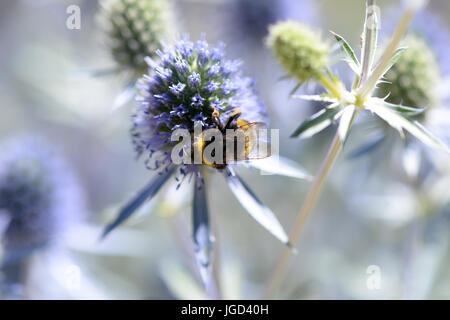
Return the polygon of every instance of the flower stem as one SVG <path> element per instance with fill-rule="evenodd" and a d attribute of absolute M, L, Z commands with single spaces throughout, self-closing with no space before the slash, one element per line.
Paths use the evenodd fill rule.
<path fill-rule="evenodd" d="M 411 20 L 414 16 L 416 8 L 410 7 L 404 14 L 398 25 L 395 30 L 394 33 L 377 66 L 370 76 L 362 85 L 358 90 L 358 95 L 363 101 L 367 99 L 376 87 L 376 85 L 380 79 L 384 74 L 402 38 L 405 33 L 408 26 Z"/>
<path fill-rule="evenodd" d="M 336 84 L 335 82 L 331 80 L 324 74 L 319 74 L 317 77 L 317 78 L 320 82 L 333 96 L 339 100 L 341 99 L 342 95 L 340 85 Z"/>
<path fill-rule="evenodd" d="M 208 295 L 211 300 L 219 300 L 223 298 L 222 296 L 220 284 L 220 269 L 221 271 L 220 262 L 220 254 L 219 239 L 217 229 L 216 217 L 210 213 L 210 222 L 212 233 L 214 236 L 212 262 L 212 273 L 209 280 L 205 287 Z M 211 179 L 209 170 L 208 170 L 202 166 L 201 173 L 205 180 L 205 185 L 209 184 L 210 179 Z"/>
<path fill-rule="evenodd" d="M 360 85 L 365 82 L 371 70 L 373 62 L 373 54 L 372 54 L 374 42 L 373 41 L 374 32 L 378 32 L 372 29 L 378 27 L 373 25 L 373 19 L 378 19 L 375 12 L 372 11 L 372 8 L 376 5 L 375 0 L 367 0 L 366 5 L 366 18 L 364 26 L 364 43 L 362 49 L 363 54 L 361 64 L 362 62 L 362 67 L 360 77 L 358 83 Z"/>
<path fill-rule="evenodd" d="M 337 131 L 326 156 L 324 159 L 304 202 L 300 209 L 297 219 L 290 234 L 289 239 L 292 244 L 295 244 L 301 233 L 308 217 L 314 207 L 327 176 L 342 148 L 342 144 Z M 291 255 L 291 249 L 285 248 L 280 259 L 279 260 L 266 287 L 265 298 L 268 299 L 272 297 L 275 293 L 277 288 L 281 281 L 289 259 Z"/>

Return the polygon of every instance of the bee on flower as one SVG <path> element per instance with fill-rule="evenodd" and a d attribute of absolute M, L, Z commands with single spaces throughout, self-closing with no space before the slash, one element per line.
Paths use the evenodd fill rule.
<path fill-rule="evenodd" d="M 209 277 L 213 243 L 206 192 L 209 187 L 207 175 L 215 172 L 223 174 L 235 196 L 253 217 L 282 242 L 289 245 L 286 233 L 271 210 L 264 206 L 232 168 L 234 164 L 249 161 L 250 165 L 271 172 L 302 178 L 308 177 L 301 167 L 294 163 L 282 159 L 277 168 L 269 156 L 270 152 L 261 153 L 257 151 L 262 144 L 267 145 L 266 141 L 258 137 L 258 130 L 266 126 L 267 121 L 264 106 L 258 99 L 254 86 L 254 81 L 250 78 L 243 76 L 240 62 L 225 59 L 223 44 L 212 48 L 204 38 L 195 43 L 184 37 L 176 42 L 175 46 L 167 46 L 157 52 L 159 59 L 146 58 L 150 72 L 137 82 L 138 97 L 136 109 L 132 117 L 132 141 L 138 156 L 144 157 L 148 169 L 158 172 L 157 176 L 133 199 L 121 210 L 117 218 L 105 230 L 104 235 L 109 233 L 131 215 L 144 202 L 154 196 L 173 175 L 179 184 L 192 182 L 194 188 L 193 209 L 193 233 L 198 264 L 204 281 Z M 183 131 L 187 137 L 185 143 L 173 138 L 178 129 Z M 240 130 L 242 139 L 230 138 L 229 134 Z M 206 157 L 206 151 L 218 143 L 221 147 L 215 148 Z M 183 162 L 175 161 L 174 155 L 182 155 Z M 209 129 L 214 131 L 213 138 L 206 135 Z M 231 145 L 231 155 L 227 146 Z M 172 151 L 178 146 L 177 152 Z M 195 133 L 200 128 L 200 134 Z"/>

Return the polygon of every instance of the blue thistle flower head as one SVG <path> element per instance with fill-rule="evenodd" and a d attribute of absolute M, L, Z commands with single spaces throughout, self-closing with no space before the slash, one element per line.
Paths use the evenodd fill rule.
<path fill-rule="evenodd" d="M 158 61 L 147 59 L 149 66 L 149 73 L 139 80 L 137 86 L 138 90 L 137 107 L 133 117 L 132 137 L 135 148 L 139 155 L 145 152 L 149 154 L 148 165 L 149 169 L 161 169 L 171 164 L 170 150 L 174 145 L 170 138 L 173 131 L 181 128 L 186 129 L 193 133 L 194 126 L 198 121 L 204 129 L 215 128 L 217 124 L 213 120 L 212 114 L 214 110 L 218 111 L 221 118 L 225 118 L 239 108 L 243 119 L 253 122 L 266 120 L 264 106 L 258 99 L 255 91 L 253 79 L 242 76 L 240 61 L 226 60 L 223 45 L 212 47 L 203 38 L 196 42 L 192 42 L 186 37 L 176 42 L 174 47 L 166 47 L 161 51 L 157 52 L 159 57 Z M 181 173 L 188 173 L 196 170 L 194 165 L 184 165 L 181 169 Z"/>
<path fill-rule="evenodd" d="M 48 244 L 52 240 L 72 222 L 78 219 L 84 211 L 84 197 L 75 177 L 62 159 L 58 157 L 44 141 L 29 137 L 22 137 L 7 142 L 1 147 L 0 168 L 0 215 L 4 215 L 8 223 L 7 227 L 2 239 L 5 249 L 17 249 L 32 248 Z"/>

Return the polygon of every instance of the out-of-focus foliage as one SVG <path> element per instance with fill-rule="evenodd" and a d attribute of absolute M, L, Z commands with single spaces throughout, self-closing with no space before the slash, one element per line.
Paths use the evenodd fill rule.
<path fill-rule="evenodd" d="M 328 44 L 322 40 L 320 35 L 306 26 L 296 22 L 290 21 L 276 24 L 270 27 L 270 33 L 267 41 L 269 46 L 273 47 L 274 53 L 292 77 L 296 77 L 301 82 L 307 81 L 314 77 L 324 68 L 328 65 L 328 58 L 330 51 Z"/>
<path fill-rule="evenodd" d="M 380 85 L 378 93 L 380 97 L 389 97 L 385 100 L 394 104 L 400 104 L 411 107 L 431 107 L 436 103 L 435 92 L 440 80 L 440 73 L 435 55 L 422 39 L 411 36 L 402 43 L 407 48 L 397 62 L 388 72 L 385 77 L 386 82 Z"/>
<path fill-rule="evenodd" d="M 161 42 L 169 40 L 174 35 L 175 23 L 173 15 L 173 10 L 170 6 L 170 1 L 158 0 L 105 0 L 101 2 L 102 8 L 99 19 L 109 37 L 107 44 L 111 49 L 111 53 L 118 64 L 120 69 L 127 69 L 139 76 L 146 71 L 147 66 L 144 59 L 148 56 L 155 57 L 157 50 L 161 49 Z"/>

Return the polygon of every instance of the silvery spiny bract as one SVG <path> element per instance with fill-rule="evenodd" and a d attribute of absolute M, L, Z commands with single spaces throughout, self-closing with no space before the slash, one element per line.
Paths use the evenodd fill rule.
<path fill-rule="evenodd" d="M 121 68 L 130 71 L 140 77 L 146 70 L 145 57 L 149 56 L 153 57 L 157 49 L 161 48 L 161 42 L 170 40 L 173 35 L 174 26 L 175 24 L 169 0 L 103 0 L 101 3 L 103 8 L 99 18 L 101 23 L 109 36 L 108 43 L 113 57 Z"/>
<path fill-rule="evenodd" d="M 23 137 L 4 143 L 1 148 L 2 152 L 0 158 L 0 214 L 9 221 L 6 230 L 2 237 L 2 242 L 7 250 L 30 248 L 44 245 L 50 242 L 68 227 L 71 221 L 77 221 L 84 213 L 84 197 L 76 179 L 65 162 L 53 152 L 52 148 L 43 141 L 28 137 Z"/>

